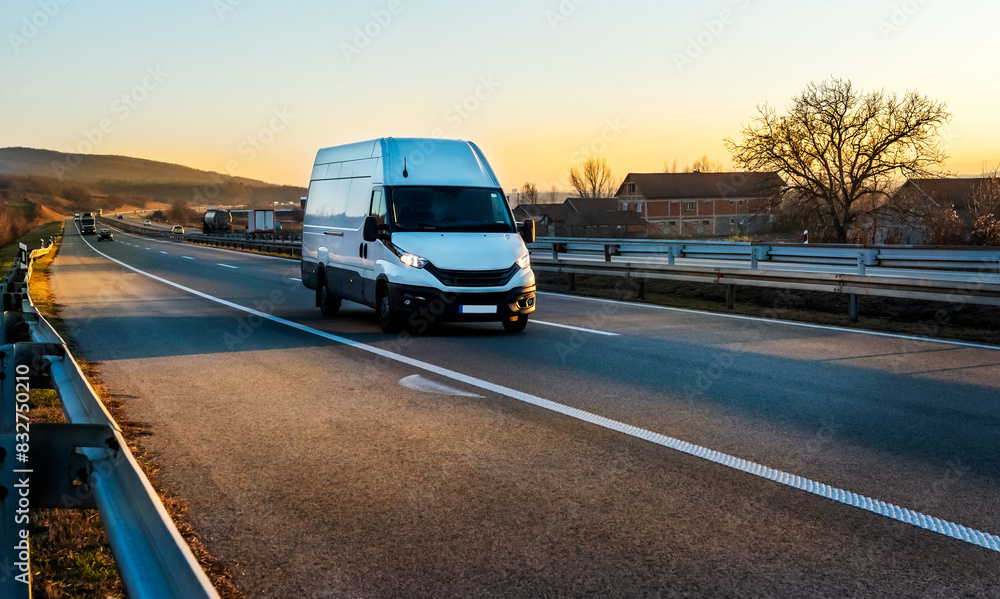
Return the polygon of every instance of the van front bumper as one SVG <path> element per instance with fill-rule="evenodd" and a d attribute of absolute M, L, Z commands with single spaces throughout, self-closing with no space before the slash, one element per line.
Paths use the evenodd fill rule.
<path fill-rule="evenodd" d="M 412 325 L 427 323 L 454 321 L 479 322 L 499 321 L 515 316 L 531 314 L 535 309 L 535 285 L 519 287 L 510 290 L 497 292 L 451 292 L 433 288 L 413 286 L 388 284 L 391 309 L 410 314 L 406 320 Z"/>

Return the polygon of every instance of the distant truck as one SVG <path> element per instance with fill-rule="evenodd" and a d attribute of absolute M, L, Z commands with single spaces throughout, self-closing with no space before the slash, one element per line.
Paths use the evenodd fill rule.
<path fill-rule="evenodd" d="M 87 212 L 81 214 L 80 223 L 80 230 L 82 235 L 96 234 L 96 219 L 93 213 Z"/>
<path fill-rule="evenodd" d="M 211 234 L 219 232 L 226 232 L 231 230 L 232 217 L 229 211 L 221 209 L 213 209 L 208 210 L 203 216 L 203 233 L 207 234 Z"/>
<path fill-rule="evenodd" d="M 247 233 L 255 237 L 263 235 L 273 235 L 275 231 L 275 210 L 251 210 L 248 215 Z"/>

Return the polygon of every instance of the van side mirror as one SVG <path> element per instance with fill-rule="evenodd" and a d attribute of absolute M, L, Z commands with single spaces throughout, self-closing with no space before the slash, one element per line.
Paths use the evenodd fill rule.
<path fill-rule="evenodd" d="M 363 240 L 366 242 L 373 242 L 377 240 L 377 221 L 375 217 L 370 215 L 365 218 L 363 226 Z"/>
<path fill-rule="evenodd" d="M 531 219 L 526 219 L 522 224 L 520 234 L 526 244 L 529 244 L 534 242 L 536 238 L 535 227 L 535 222 Z"/>

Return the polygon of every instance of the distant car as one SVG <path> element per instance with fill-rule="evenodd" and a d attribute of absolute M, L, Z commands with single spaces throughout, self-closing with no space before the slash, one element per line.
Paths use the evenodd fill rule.
<path fill-rule="evenodd" d="M 143 225 L 146 226 L 151 226 L 152 222 L 148 219 L 146 219 L 143 221 Z"/>
<path fill-rule="evenodd" d="M 113 241 L 113 232 L 109 229 L 99 229 L 97 241 L 102 241 L 104 240 Z"/>
<path fill-rule="evenodd" d="M 174 225 L 171 230 L 171 233 L 178 234 L 184 234 L 184 230 L 183 226 L 179 225 Z"/>

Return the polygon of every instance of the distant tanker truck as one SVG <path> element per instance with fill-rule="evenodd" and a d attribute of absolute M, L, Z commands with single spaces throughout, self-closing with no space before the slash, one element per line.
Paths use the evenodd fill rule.
<path fill-rule="evenodd" d="M 208 234 L 219 232 L 227 232 L 231 230 L 232 217 L 229 211 L 221 209 L 209 209 L 203 217 L 203 233 Z"/>

